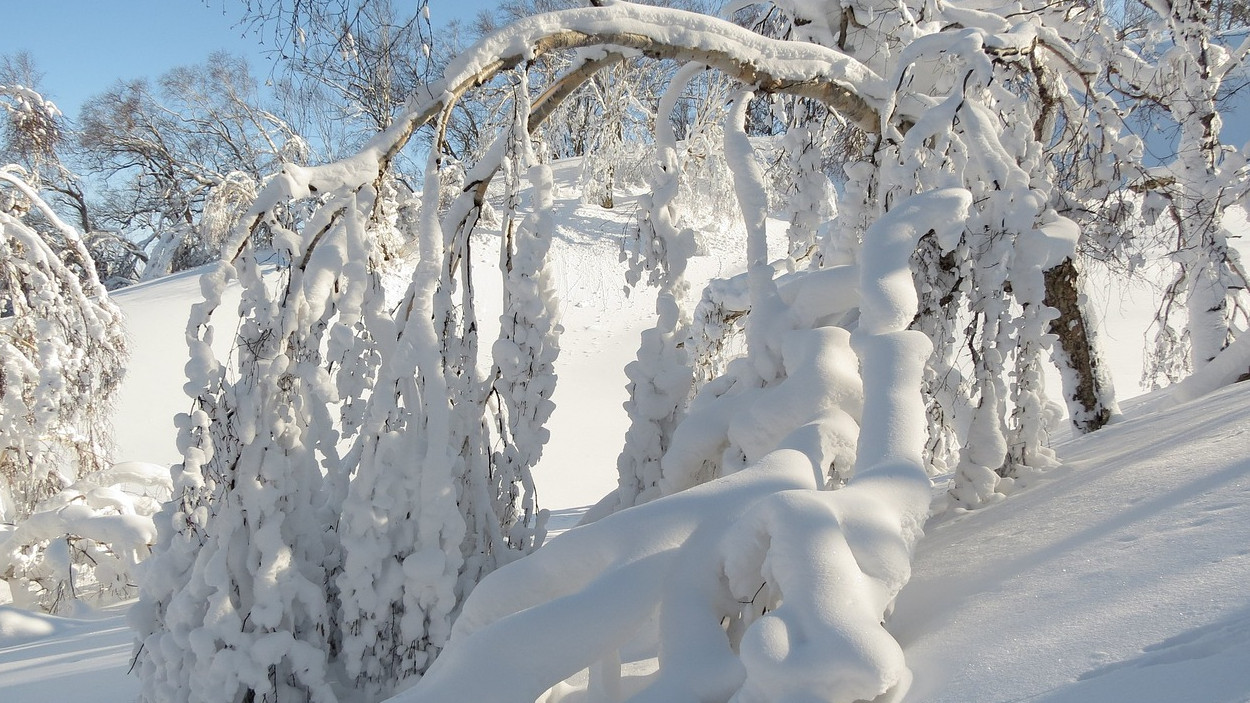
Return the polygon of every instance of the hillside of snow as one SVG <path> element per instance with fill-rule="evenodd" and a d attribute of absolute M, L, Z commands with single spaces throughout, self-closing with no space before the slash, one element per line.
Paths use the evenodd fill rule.
<path fill-rule="evenodd" d="M 1063 465 L 1030 482 L 1007 499 L 977 512 L 934 517 L 916 554 L 912 578 L 887 625 L 903 645 L 916 678 L 906 701 L 1000 703 L 1020 701 L 1216 703 L 1250 700 L 1250 536 L 1250 384 L 1238 384 L 1178 408 L 1126 417 L 1110 428 L 1057 446 Z M 562 191 L 556 207 L 559 230 L 551 249 L 563 305 L 562 348 L 550 443 L 536 472 L 540 504 L 554 511 L 553 527 L 570 527 L 583 510 L 615 486 L 615 464 L 625 430 L 625 365 L 634 357 L 640 333 L 654 321 L 654 295 L 642 289 L 626 296 L 619 242 L 634 217 L 634 200 L 621 197 L 612 211 L 578 202 L 576 163 L 563 163 L 554 168 Z M 72 617 L 43 616 L 0 605 L 0 702 L 11 703 L 74 699 L 86 695 L 101 703 L 133 701 L 139 684 L 126 673 L 132 646 L 123 606 Z M 133 356 L 117 413 L 118 460 L 165 464 L 178 462 L 172 416 L 190 405 L 182 390 L 185 321 L 200 292 L 197 274 L 190 272 L 116 293 L 127 318 Z M 1116 382 L 1123 396 L 1135 396 L 1141 365 L 1141 331 L 1151 312 L 1148 291 L 1116 291 L 1100 282 L 1091 291 L 1104 310 Z M 710 254 L 693 262 L 690 277 L 694 282 L 739 271 L 743 256 L 741 235 L 732 231 L 707 234 Z M 498 281 L 482 275 L 481 300 L 500 301 Z M 223 356 L 231 335 L 230 320 L 221 319 L 218 340 Z M 495 265 L 490 245 L 476 248 L 481 267 Z"/>
<path fill-rule="evenodd" d="M 1250 554 L 1250 383 L 1240 383 L 1194 403 L 1142 417 L 1134 417 L 1058 447 L 1063 464 L 1030 487 L 975 513 L 934 519 L 919 547 L 912 580 L 900 596 L 889 626 L 903 645 L 916 677 L 908 700 L 932 702 L 1000 701 L 1095 702 L 1106 701 L 1228 703 L 1250 701 Z"/>

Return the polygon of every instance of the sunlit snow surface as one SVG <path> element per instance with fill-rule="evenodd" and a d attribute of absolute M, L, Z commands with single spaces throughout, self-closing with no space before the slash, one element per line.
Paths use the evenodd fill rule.
<path fill-rule="evenodd" d="M 913 579 L 900 596 L 890 627 L 904 647 L 916 677 L 910 701 L 1110 701 L 1205 702 L 1250 700 L 1250 516 L 1250 384 L 1236 384 L 1199 401 L 1151 416 L 1130 419 L 1059 448 L 1064 465 L 999 505 L 932 523 L 918 551 Z"/>
<path fill-rule="evenodd" d="M 28 703 L 85 699 L 105 703 L 128 703 L 136 698 L 139 690 L 138 681 L 127 676 L 134 638 L 125 618 L 126 604 L 77 618 L 55 617 L 21 610 L 8 606 L 0 606 L 0 699 L 8 703 Z"/>
<path fill-rule="evenodd" d="M 888 626 L 903 645 L 916 677 L 908 702 L 1006 703 L 1018 701 L 1206 703 L 1250 701 L 1250 384 L 1241 384 L 1181 407 L 1124 421 L 1089 437 L 1059 446 L 1064 465 L 992 507 L 933 521 L 919 547 L 911 582 L 902 593 Z M 653 294 L 623 295 L 618 241 L 634 213 L 632 200 L 623 198 L 613 212 L 579 205 L 574 187 L 576 165 L 559 165 L 555 177 L 565 187 L 557 202 L 556 275 L 564 300 L 564 326 L 552 439 L 536 472 L 542 504 L 553 510 L 552 527 L 573 525 L 582 509 L 615 486 L 615 461 L 624 431 L 624 367 L 653 316 Z M 0 703 L 20 703 L 88 697 L 100 703 L 127 703 L 135 699 L 139 685 L 126 675 L 132 644 L 121 607 L 79 618 L 55 618 L 0 607 Z M 122 292 L 117 299 L 129 317 L 135 357 L 119 404 L 120 459 L 168 463 L 177 460 L 171 416 L 189 406 L 181 391 L 185 320 L 200 288 L 196 276 L 186 274 Z M 1137 291 L 1122 299 L 1096 284 L 1096 301 L 1104 305 L 1117 384 L 1123 396 L 1134 396 L 1140 367 L 1141 316 L 1150 312 L 1149 292 Z M 691 279 L 734 273 L 743 253 L 741 239 L 727 234 L 708 245 L 737 259 L 702 258 L 692 265 Z M 498 284 L 482 276 L 482 301 L 499 301 Z M 228 341 L 235 329 L 223 320 L 218 342 Z"/>

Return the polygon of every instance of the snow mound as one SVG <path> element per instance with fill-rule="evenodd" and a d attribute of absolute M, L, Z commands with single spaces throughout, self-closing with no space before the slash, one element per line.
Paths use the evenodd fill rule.
<path fill-rule="evenodd" d="M 0 608 L 0 646 L 11 646 L 29 640 L 48 636 L 57 632 L 59 618 L 48 616 L 3 604 Z"/>

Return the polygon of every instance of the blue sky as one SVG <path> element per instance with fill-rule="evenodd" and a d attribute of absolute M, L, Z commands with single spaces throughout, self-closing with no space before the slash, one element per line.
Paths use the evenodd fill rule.
<path fill-rule="evenodd" d="M 106 89 L 116 80 L 158 76 L 173 67 L 203 62 L 212 51 L 223 50 L 248 57 L 257 76 L 268 74 L 269 64 L 257 35 L 246 35 L 239 21 L 245 0 L 0 0 L 6 25 L 0 35 L 0 54 L 27 50 L 45 74 L 41 87 L 68 117 L 75 118 L 82 101 Z M 455 17 L 468 18 L 498 5 L 500 0 L 430 0 L 432 19 L 436 27 Z M 1224 142 L 1239 145 L 1250 139 L 1250 109 L 1243 107 L 1250 98 L 1242 97 L 1238 114 L 1225 114 Z M 395 0 L 400 3 L 418 0 Z"/>
<path fill-rule="evenodd" d="M 75 117 L 80 103 L 107 88 L 116 80 L 158 76 L 172 67 L 202 62 L 214 51 L 222 50 L 246 56 L 257 74 L 263 75 L 270 69 L 258 36 L 245 34 L 238 22 L 244 3 L 240 0 L 0 0 L 5 18 L 5 31 L 0 33 L 0 54 L 28 51 L 44 74 L 42 85 L 47 94 L 69 117 Z M 470 17 L 497 4 L 496 0 L 431 0 L 432 20 L 436 26 L 455 17 Z"/>

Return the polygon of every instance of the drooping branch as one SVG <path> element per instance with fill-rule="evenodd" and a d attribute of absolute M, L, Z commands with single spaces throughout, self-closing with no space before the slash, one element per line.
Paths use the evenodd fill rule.
<path fill-rule="evenodd" d="M 426 86 L 389 128 L 376 135 L 357 155 L 325 166 L 309 168 L 287 166 L 272 188 L 283 190 L 295 185 L 294 193 L 325 192 L 330 185 L 356 187 L 373 179 L 376 185 L 415 132 L 443 114 L 467 92 L 490 81 L 500 73 L 553 52 L 574 49 L 597 49 L 606 53 L 571 70 L 536 101 L 530 123 L 531 130 L 549 116 L 567 96 L 597 71 L 620 59 L 616 55 L 645 55 L 652 58 L 699 63 L 716 69 L 760 93 L 780 93 L 817 100 L 869 134 L 880 131 L 883 111 L 906 124 L 924 108 L 924 100 L 916 95 L 895 97 L 891 86 L 863 63 L 837 50 L 813 44 L 770 39 L 733 24 L 705 15 L 673 9 L 619 3 L 604 7 L 580 8 L 526 18 L 483 38 L 447 67 L 443 78 Z M 1000 42 L 989 42 L 986 51 L 1001 51 Z M 256 203 L 267 204 L 273 201 L 263 193 Z"/>
<path fill-rule="evenodd" d="M 531 134 L 555 112 L 564 101 L 594 75 L 600 71 L 624 60 L 625 54 L 618 52 L 608 52 L 598 58 L 589 58 L 577 65 L 555 80 L 533 103 L 527 123 L 527 129 Z"/>
<path fill-rule="evenodd" d="M 783 92 L 819 100 L 866 130 L 875 132 L 885 88 L 879 76 L 861 63 L 840 52 L 815 45 L 769 39 L 725 21 L 692 12 L 619 3 L 608 7 L 582 8 L 527 18 L 482 39 L 448 68 L 441 83 L 431 85 L 423 98 L 416 99 L 394 128 L 379 137 L 381 144 L 402 146 L 402 140 L 437 115 L 438 105 L 492 79 L 496 74 L 554 51 L 594 47 L 609 51 L 617 49 L 654 58 L 703 63 L 765 93 Z"/>
<path fill-rule="evenodd" d="M 815 45 L 769 39 L 722 20 L 691 12 L 617 3 L 609 7 L 592 7 L 540 15 L 522 20 L 482 39 L 448 67 L 443 77 L 412 98 L 406 111 L 386 130 L 379 133 L 356 156 L 317 168 L 285 167 L 283 172 L 298 180 L 296 192 L 325 192 L 326 184 L 377 181 L 417 130 L 433 121 L 470 89 L 487 83 L 500 73 L 555 51 L 584 48 L 706 64 L 762 93 L 785 93 L 818 100 L 866 131 L 877 132 L 881 105 L 889 89 L 872 70 L 841 52 Z M 564 96 L 597 70 L 594 60 L 584 65 L 584 77 L 571 73 L 572 83 L 556 91 L 556 100 L 547 111 L 536 106 L 533 117 L 541 122 Z M 272 202 L 262 194 L 257 203 Z"/>
<path fill-rule="evenodd" d="M 573 68 L 552 83 L 532 104 L 529 116 L 526 121 L 526 132 L 531 135 L 557 110 L 564 101 L 599 71 L 623 60 L 625 56 L 621 53 L 611 52 L 597 58 L 589 59 Z M 467 176 L 460 198 L 468 198 L 469 202 L 463 203 L 458 200 L 448 212 L 457 215 L 454 222 L 445 223 L 444 228 L 455 227 L 457 231 L 463 231 L 474 212 L 483 206 L 490 183 L 501 167 L 504 156 L 504 147 L 509 137 L 506 133 L 499 137 L 486 154 Z"/>

